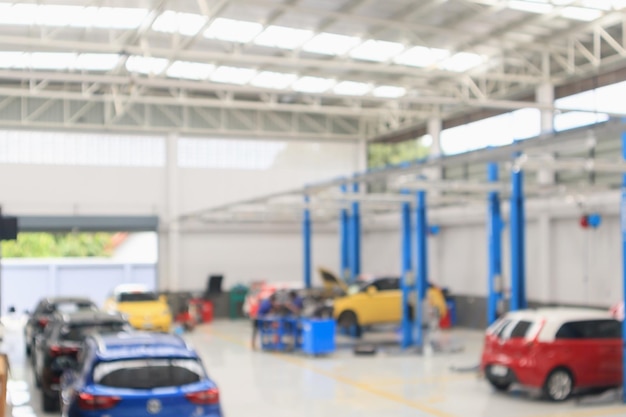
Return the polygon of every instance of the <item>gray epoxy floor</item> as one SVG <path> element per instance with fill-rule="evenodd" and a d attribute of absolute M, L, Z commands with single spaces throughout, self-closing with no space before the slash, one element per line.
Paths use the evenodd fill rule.
<path fill-rule="evenodd" d="M 330 357 L 311 358 L 296 354 L 280 354 L 252 351 L 249 346 L 250 324 L 246 321 L 219 321 L 212 324 L 200 326 L 186 336 L 201 354 L 210 374 L 219 385 L 225 417 L 292 417 L 296 416 L 311 417 L 325 416 L 362 417 L 386 416 L 403 417 L 609 417 L 626 416 L 626 407 L 621 404 L 615 392 L 610 392 L 598 397 L 584 397 L 557 404 L 542 401 L 531 393 L 520 391 L 504 394 L 496 393 L 473 372 L 454 372 L 451 367 L 470 368 L 478 363 L 482 338 L 481 332 L 455 330 L 446 334 L 450 342 L 463 345 L 465 349 L 459 353 L 402 353 L 393 346 L 386 347 L 375 356 L 355 357 L 348 346 L 352 341 L 339 337 L 340 350 Z M 12 370 L 10 393 L 15 403 L 13 415 L 17 417 L 44 416 L 39 407 L 39 394 L 32 383 L 32 375 L 23 353 L 23 344 L 19 322 L 8 322 L 2 350 L 9 354 Z M 367 335 L 368 340 L 393 340 L 394 333 L 380 333 Z"/>

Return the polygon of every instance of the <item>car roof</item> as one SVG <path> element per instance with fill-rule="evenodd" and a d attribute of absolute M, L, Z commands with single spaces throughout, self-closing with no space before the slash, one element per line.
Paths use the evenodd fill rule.
<path fill-rule="evenodd" d="M 88 323 L 109 322 L 113 321 L 126 322 L 123 316 L 119 313 L 114 312 L 98 311 L 83 310 L 70 313 L 56 313 L 62 321 L 70 323 Z"/>
<path fill-rule="evenodd" d="M 180 337 L 172 334 L 134 331 L 135 332 L 122 332 L 114 334 L 100 335 L 91 336 L 96 341 L 97 349 L 97 356 L 99 360 L 106 361 L 125 359 L 145 358 L 158 357 L 197 358 L 197 353 Z"/>
<path fill-rule="evenodd" d="M 581 320 L 606 319 L 611 319 L 613 318 L 608 311 L 590 308 L 553 307 L 546 307 L 548 308 L 528 309 L 506 313 L 506 317 L 518 320 L 534 320 L 541 319 L 561 322 Z"/>
<path fill-rule="evenodd" d="M 61 296 L 57 297 L 48 297 L 45 299 L 48 303 L 52 304 L 67 303 L 86 303 L 95 304 L 94 301 L 89 298 L 85 297 L 65 296 Z"/>

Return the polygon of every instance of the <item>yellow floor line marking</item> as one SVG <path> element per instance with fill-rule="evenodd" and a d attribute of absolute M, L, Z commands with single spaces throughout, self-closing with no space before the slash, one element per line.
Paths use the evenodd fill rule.
<path fill-rule="evenodd" d="M 446 412 L 431 407 L 421 402 L 412 401 L 401 396 L 390 392 L 384 391 L 366 384 L 357 382 L 348 378 L 314 367 L 307 363 L 303 360 L 278 353 L 274 353 L 271 355 L 288 363 L 293 364 L 347 385 L 360 389 L 369 393 L 406 406 L 429 414 L 435 417 L 457 417 Z M 240 340 L 212 329 L 206 333 L 226 341 L 236 344 L 245 348 L 250 349 L 248 345 Z"/>

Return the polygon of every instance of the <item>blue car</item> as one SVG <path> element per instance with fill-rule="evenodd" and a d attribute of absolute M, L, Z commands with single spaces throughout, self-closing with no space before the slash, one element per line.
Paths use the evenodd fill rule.
<path fill-rule="evenodd" d="M 197 353 L 181 338 L 175 335 L 138 332 L 129 332 L 106 335 L 97 335 L 88 337 L 77 361 L 68 357 L 62 366 L 66 369 L 61 379 L 60 399 L 62 415 L 66 417 L 139 417 L 144 416 L 157 417 L 222 417 L 218 387 L 208 376 Z"/>

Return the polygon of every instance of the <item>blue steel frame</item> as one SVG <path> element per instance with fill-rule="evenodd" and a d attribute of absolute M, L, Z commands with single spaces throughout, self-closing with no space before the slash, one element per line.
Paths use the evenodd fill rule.
<path fill-rule="evenodd" d="M 423 345 L 423 334 L 422 330 L 423 314 L 423 301 L 426 294 L 428 279 L 428 266 L 427 239 L 428 227 L 426 209 L 426 192 L 421 190 L 416 193 L 417 200 L 416 213 L 416 248 L 417 252 L 415 289 L 416 297 L 416 311 L 414 323 L 416 336 L 415 344 L 421 348 Z"/>
<path fill-rule="evenodd" d="M 624 172 L 622 176 L 621 205 L 620 203 L 621 232 L 622 242 L 623 284 L 623 301 L 626 302 L 626 172 Z M 622 323 L 622 332 L 623 342 L 622 346 L 623 362 L 623 381 L 626 381 L 626 318 Z M 626 132 L 622 132 L 622 156 L 625 161 L 626 159 Z M 626 383 L 622 383 L 622 401 L 626 404 Z"/>
<path fill-rule="evenodd" d="M 520 169 L 514 169 L 511 174 L 512 190 L 510 216 L 511 261 L 511 291 L 510 310 L 515 311 L 526 308 L 527 304 L 525 286 L 525 218 L 523 186 L 523 171 Z"/>
<path fill-rule="evenodd" d="M 351 251 L 350 262 L 351 268 L 351 282 L 355 282 L 360 273 L 361 259 L 361 236 L 360 213 L 359 201 L 355 201 L 352 203 L 351 224 L 350 231 L 351 243 L 350 247 Z M 359 186 L 358 182 L 353 182 L 353 192 L 356 194 L 359 190 Z"/>
<path fill-rule="evenodd" d="M 310 200 L 308 195 L 304 195 L 304 200 L 306 204 L 303 215 L 302 232 L 303 230 L 303 271 L 305 288 L 310 289 L 311 287 L 311 222 L 310 211 L 308 204 Z"/>
<path fill-rule="evenodd" d="M 491 191 L 488 196 L 488 222 L 487 222 L 489 241 L 489 265 L 488 288 L 487 323 L 490 325 L 497 319 L 497 309 L 498 303 L 502 297 L 502 293 L 497 291 L 496 286 L 496 280 L 502 275 L 502 222 L 500 200 L 499 192 Z M 498 180 L 499 168 L 497 163 L 490 163 L 488 166 L 488 181 L 496 183 Z"/>
<path fill-rule="evenodd" d="M 349 212 L 347 208 L 345 208 L 340 210 L 340 273 L 342 278 L 346 281 L 351 280 L 350 253 L 350 235 Z M 347 187 L 345 184 L 340 187 L 343 194 L 347 193 Z"/>
<path fill-rule="evenodd" d="M 412 324 L 415 319 L 415 314 L 410 318 L 409 302 L 411 294 L 416 294 L 415 289 L 415 285 L 413 277 L 411 242 L 412 236 L 411 205 L 408 201 L 402 204 L 401 246 L 402 250 L 402 257 L 401 261 L 402 269 L 402 323 L 401 321 L 402 335 L 401 346 L 404 350 L 413 344 L 413 331 Z M 408 193 L 403 191 L 403 195 Z"/>

